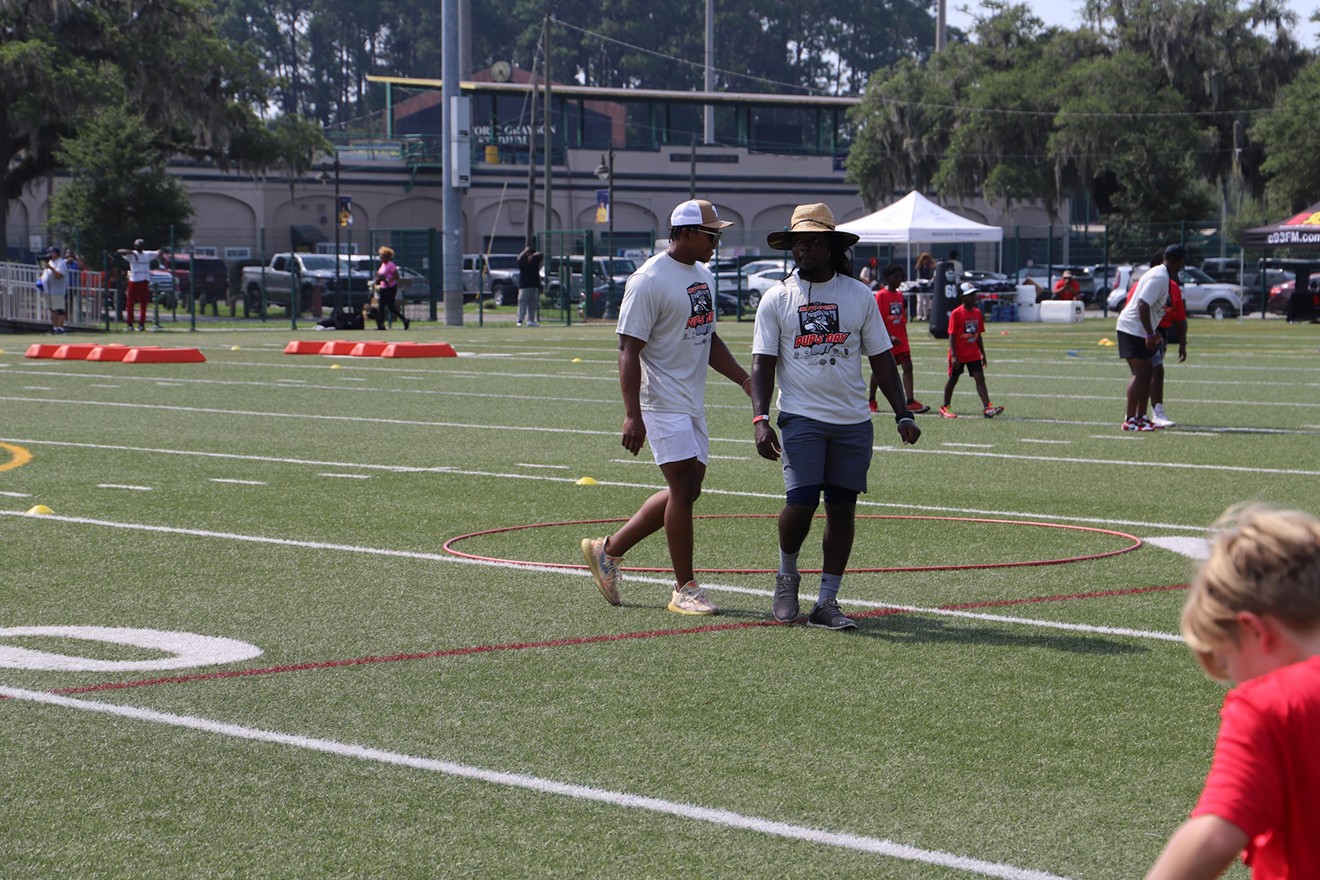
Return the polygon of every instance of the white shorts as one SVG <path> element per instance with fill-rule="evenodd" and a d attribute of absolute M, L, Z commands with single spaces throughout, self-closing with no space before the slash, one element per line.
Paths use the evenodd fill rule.
<path fill-rule="evenodd" d="M 657 465 L 697 458 L 703 465 L 708 463 L 709 453 L 709 439 L 704 416 L 696 417 L 681 413 L 643 411 L 642 418 L 647 430 L 647 438 Z"/>

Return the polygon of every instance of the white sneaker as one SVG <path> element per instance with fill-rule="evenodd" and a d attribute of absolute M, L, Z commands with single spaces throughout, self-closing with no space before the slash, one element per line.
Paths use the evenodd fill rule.
<path fill-rule="evenodd" d="M 1176 422 L 1168 418 L 1164 411 L 1162 406 L 1158 406 L 1154 408 L 1153 415 L 1151 422 L 1156 428 L 1166 428 L 1175 426 Z"/>
<path fill-rule="evenodd" d="M 703 588 L 699 587 L 695 581 L 690 581 L 681 588 L 673 591 L 668 608 L 672 612 L 690 615 L 713 615 L 718 613 L 718 609 L 706 596 Z"/>

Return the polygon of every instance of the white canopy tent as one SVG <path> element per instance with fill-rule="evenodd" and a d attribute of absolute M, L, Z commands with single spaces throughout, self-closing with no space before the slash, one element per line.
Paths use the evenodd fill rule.
<path fill-rule="evenodd" d="M 869 215 L 838 225 L 837 230 L 858 235 L 863 243 L 882 244 L 907 243 L 909 266 L 913 244 L 994 242 L 999 244 L 997 265 L 1002 265 L 1003 228 L 979 223 L 942 208 L 914 190 L 899 201 Z"/>

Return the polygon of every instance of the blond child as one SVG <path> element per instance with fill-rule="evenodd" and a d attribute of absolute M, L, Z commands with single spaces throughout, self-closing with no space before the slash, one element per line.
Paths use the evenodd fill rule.
<path fill-rule="evenodd" d="M 1191 586 L 1182 614 L 1181 634 L 1211 678 L 1237 683 L 1224 700 L 1215 752 L 1202 794 L 1191 818 L 1174 833 L 1146 879 L 1219 877 L 1241 852 L 1255 880 L 1320 877 L 1320 675 L 1320 520 L 1306 513 L 1250 506 L 1229 511 L 1218 521 L 1210 559 L 1201 568 Z"/>

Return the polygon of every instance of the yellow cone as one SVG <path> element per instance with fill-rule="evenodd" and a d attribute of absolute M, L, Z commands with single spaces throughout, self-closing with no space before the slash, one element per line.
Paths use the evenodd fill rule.
<path fill-rule="evenodd" d="M 585 476 L 576 481 L 576 485 L 582 485 L 587 486 L 598 485 L 598 482 L 589 476 Z"/>
<path fill-rule="evenodd" d="M 577 357 L 574 357 L 571 362 L 574 363 L 581 363 L 583 362 L 581 358 Z"/>
<path fill-rule="evenodd" d="M 341 365 L 339 364 L 334 364 L 329 368 L 334 369 L 341 369 Z"/>
<path fill-rule="evenodd" d="M 1097 344 L 1101 346 L 1112 346 L 1116 343 L 1107 338 L 1101 338 Z"/>
<path fill-rule="evenodd" d="M 33 515 L 49 515 L 53 514 L 53 510 L 42 504 L 38 504 L 27 511 L 28 514 Z"/>
<path fill-rule="evenodd" d="M 236 345 L 232 345 L 230 349 L 232 351 L 238 351 L 240 350 L 240 346 Z"/>

